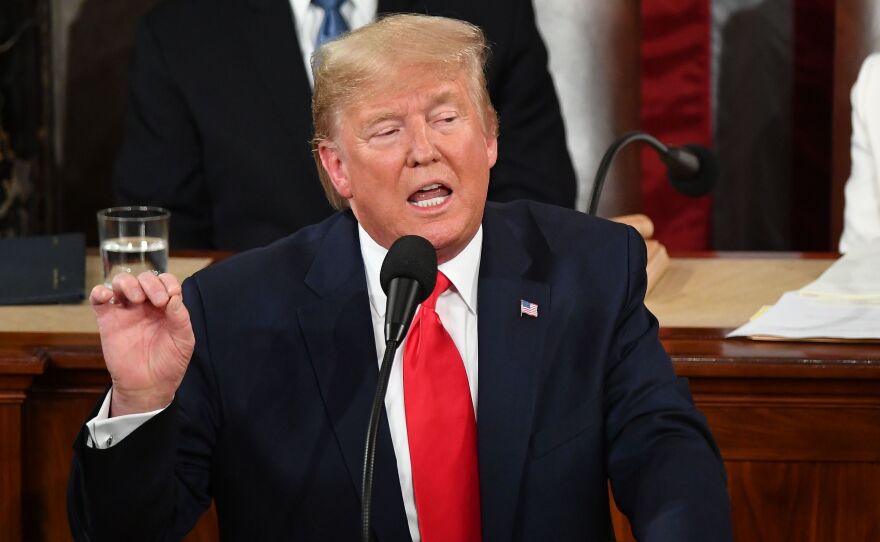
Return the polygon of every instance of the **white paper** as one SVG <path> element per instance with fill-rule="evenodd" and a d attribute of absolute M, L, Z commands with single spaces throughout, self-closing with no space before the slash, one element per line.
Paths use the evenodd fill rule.
<path fill-rule="evenodd" d="M 880 302 L 880 242 L 863 246 L 846 254 L 825 271 L 817 280 L 799 290 L 802 295 L 816 297 L 861 300 L 872 300 Z"/>
<path fill-rule="evenodd" d="M 880 339 L 880 303 L 812 297 L 800 295 L 796 292 L 786 292 L 777 303 L 758 317 L 730 333 L 727 337 L 763 337 L 793 339 Z"/>

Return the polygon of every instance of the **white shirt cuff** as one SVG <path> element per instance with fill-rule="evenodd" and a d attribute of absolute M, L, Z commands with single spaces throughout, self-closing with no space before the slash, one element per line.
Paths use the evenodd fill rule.
<path fill-rule="evenodd" d="M 109 418 L 112 390 L 107 394 L 96 416 L 86 423 L 89 433 L 87 444 L 90 448 L 107 449 L 118 443 L 150 419 L 164 410 L 168 407 L 148 412 L 125 415 Z"/>

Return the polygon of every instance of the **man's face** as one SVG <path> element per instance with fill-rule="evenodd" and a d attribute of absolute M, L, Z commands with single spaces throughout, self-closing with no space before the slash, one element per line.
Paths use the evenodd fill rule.
<path fill-rule="evenodd" d="M 426 238 L 435 248 L 441 263 L 457 255 L 475 235 L 481 221 L 487 193 L 490 169 L 497 159 L 497 139 L 484 133 L 482 119 L 476 106 L 472 103 L 464 77 L 437 79 L 423 68 L 414 67 L 397 71 L 389 80 L 341 112 L 331 140 L 319 144 L 320 157 L 338 193 L 348 200 L 358 221 L 375 241 L 387 248 L 400 236 L 414 234 Z"/>

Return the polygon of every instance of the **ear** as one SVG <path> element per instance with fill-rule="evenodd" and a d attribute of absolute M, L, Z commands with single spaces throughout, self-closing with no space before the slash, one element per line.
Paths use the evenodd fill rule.
<path fill-rule="evenodd" d="M 497 136 L 486 136 L 486 140 L 487 154 L 488 164 L 490 169 L 494 166 L 497 160 L 498 154 L 497 140 Z"/>
<path fill-rule="evenodd" d="M 336 191 L 342 198 L 349 199 L 352 197 L 351 186 L 341 151 L 332 141 L 321 141 L 318 145 L 318 151 L 321 162 L 331 181 Z"/>

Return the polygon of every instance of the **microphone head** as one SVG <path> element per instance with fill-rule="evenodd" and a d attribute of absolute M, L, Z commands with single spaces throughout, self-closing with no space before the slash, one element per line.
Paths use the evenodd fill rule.
<path fill-rule="evenodd" d="M 685 155 L 689 154 L 691 158 L 696 158 L 699 165 L 695 170 L 690 168 L 676 168 L 669 164 L 668 175 L 670 182 L 676 190 L 685 195 L 692 197 L 698 197 L 708 194 L 714 189 L 718 176 L 718 166 L 717 159 L 713 151 L 705 147 L 697 145 L 686 145 L 669 151 L 677 151 Z"/>
<path fill-rule="evenodd" d="M 399 238 L 391 246 L 383 262 L 380 272 L 380 283 L 384 292 L 388 295 L 391 281 L 396 278 L 409 278 L 419 283 L 419 292 L 417 303 L 424 301 L 431 293 L 435 286 L 437 275 L 437 259 L 436 252 L 431 244 L 424 238 L 414 235 L 408 235 Z"/>

